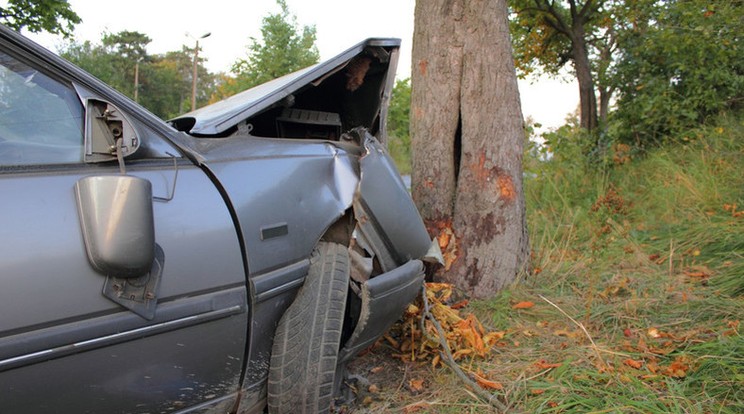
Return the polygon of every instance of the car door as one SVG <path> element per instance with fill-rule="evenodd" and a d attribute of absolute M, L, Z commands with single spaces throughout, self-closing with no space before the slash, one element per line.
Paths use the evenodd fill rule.
<path fill-rule="evenodd" d="M 125 102 L 130 111 L 120 112 L 115 99 L 122 99 L 101 85 L 78 87 L 76 78 L 50 64 L 47 55 L 38 55 L 26 45 L 4 44 L 0 47 L 0 413 L 91 412 L 194 412 L 217 407 L 231 407 L 236 400 L 246 345 L 247 313 L 244 262 L 230 211 L 206 173 L 183 157 L 164 138 L 164 129 L 155 128 Z M 138 148 L 123 161 L 88 162 L 90 145 L 84 138 L 95 122 L 112 114 L 132 133 Z M 135 278 L 100 264 L 107 254 L 120 258 L 136 257 L 139 244 L 121 235 L 139 236 L 150 231 L 153 237 L 152 261 Z M 133 182 L 150 192 L 140 192 L 139 204 L 117 209 L 122 185 L 108 195 L 90 182 L 100 180 L 119 184 Z M 138 216 L 151 211 L 151 220 L 121 220 L 117 214 Z M 119 242 L 111 252 L 99 247 L 111 237 Z M 90 114 L 95 109 L 105 108 L 106 114 Z"/>

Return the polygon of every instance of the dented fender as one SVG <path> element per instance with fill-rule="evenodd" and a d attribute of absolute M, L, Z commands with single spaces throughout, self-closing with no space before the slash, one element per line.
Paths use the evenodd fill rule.
<path fill-rule="evenodd" d="M 416 207 L 392 160 L 375 137 L 363 129 L 352 130 L 363 142 L 364 152 L 360 160 L 360 177 L 353 204 L 353 208 L 359 231 L 378 259 L 383 270 L 387 272 L 411 260 L 425 258 L 432 242 Z"/>

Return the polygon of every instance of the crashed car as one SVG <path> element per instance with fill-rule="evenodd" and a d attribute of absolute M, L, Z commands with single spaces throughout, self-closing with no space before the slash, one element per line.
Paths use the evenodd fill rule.
<path fill-rule="evenodd" d="M 367 39 L 333 58 L 165 123 L 90 75 L 5 27 L 0 27 L 0 224 L 0 413 L 144 413 L 265 412 L 327 412 L 342 386 L 346 364 L 383 334 L 420 290 L 431 240 L 394 165 L 384 150 L 386 111 L 394 78 L 399 41 L 395 39 Z"/>

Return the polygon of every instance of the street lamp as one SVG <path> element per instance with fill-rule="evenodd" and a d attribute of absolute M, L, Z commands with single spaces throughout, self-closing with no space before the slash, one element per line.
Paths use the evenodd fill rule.
<path fill-rule="evenodd" d="M 196 97 L 197 75 L 197 67 L 199 47 L 199 40 L 209 37 L 212 34 L 209 32 L 196 39 L 195 51 L 193 61 L 192 85 L 191 106 L 191 111 L 194 111 L 196 108 Z"/>

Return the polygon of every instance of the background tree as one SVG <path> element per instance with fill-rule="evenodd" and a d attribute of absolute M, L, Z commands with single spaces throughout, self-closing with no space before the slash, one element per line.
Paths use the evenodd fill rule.
<path fill-rule="evenodd" d="M 289 10 L 285 0 L 276 0 L 281 12 L 274 14 L 270 14 L 262 19 L 261 40 L 251 38 L 248 47 L 248 57 L 235 62 L 231 70 L 235 77 L 231 78 L 225 77 L 218 89 L 218 95 L 213 100 L 221 99 L 265 82 L 314 64 L 319 61 L 319 53 L 315 45 L 316 37 L 316 30 L 314 26 L 304 26 L 300 28 L 297 23 L 296 18 Z"/>
<path fill-rule="evenodd" d="M 738 1 L 713 2 L 701 0 L 662 1 L 652 9 L 645 10 L 650 15 L 638 20 L 630 13 L 626 30 L 622 31 L 620 57 L 617 66 L 616 82 L 619 94 L 615 119 L 618 137 L 624 141 L 641 145 L 656 143 L 665 136 L 672 136 L 681 131 L 697 126 L 722 112 L 741 108 L 744 103 L 744 48 L 741 33 L 744 22 L 744 2 Z"/>
<path fill-rule="evenodd" d="M 411 170 L 411 155 L 410 132 L 409 126 L 410 122 L 410 111 L 411 93 L 410 78 L 400 80 L 396 80 L 392 93 L 388 113 L 387 129 L 388 135 L 387 147 L 390 154 L 396 162 L 397 167 L 402 174 L 410 174 Z"/>
<path fill-rule="evenodd" d="M 71 42 L 59 54 L 131 98 L 134 98 L 134 86 L 135 67 L 139 65 L 138 90 L 138 102 L 155 114 L 165 119 L 171 118 L 184 112 L 189 108 L 190 102 L 193 50 L 183 45 L 182 50 L 156 55 L 148 55 L 145 48 L 150 41 L 148 36 L 138 32 L 124 31 L 115 34 L 105 33 L 100 44 L 94 44 L 88 41 L 81 43 Z M 215 89 L 215 76 L 209 73 L 203 65 L 204 60 L 200 58 L 197 67 L 199 82 L 197 92 L 197 102 L 204 105 Z"/>
<path fill-rule="evenodd" d="M 523 123 L 509 34 L 507 0 L 433 0 L 416 2 L 413 53 L 411 125 L 413 160 L 413 196 L 431 234 L 439 237 L 440 245 L 444 247 L 447 264 L 443 277 L 476 297 L 488 297 L 514 279 L 527 264 L 529 254 L 522 183 Z"/>
<path fill-rule="evenodd" d="M 599 123 L 600 113 L 605 121 L 613 89 L 606 81 L 612 62 L 616 43 L 615 14 L 619 2 L 608 0 L 508 0 L 512 9 L 511 26 L 517 66 L 523 77 L 537 70 L 555 77 L 568 62 L 572 62 L 572 72 L 579 84 L 581 127 L 591 131 L 596 129 Z M 596 88 L 599 88 L 601 111 L 599 113 L 596 96 Z"/>
<path fill-rule="evenodd" d="M 82 21 L 80 17 L 72 10 L 69 4 L 66 0 L 7 0 L 7 7 L 0 7 L 0 23 L 5 25 L 14 30 L 19 31 L 24 28 L 31 32 L 39 32 L 44 31 L 55 34 L 60 34 L 66 37 L 71 37 L 74 26 Z"/>

